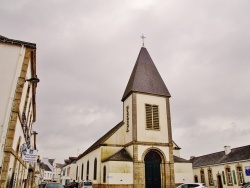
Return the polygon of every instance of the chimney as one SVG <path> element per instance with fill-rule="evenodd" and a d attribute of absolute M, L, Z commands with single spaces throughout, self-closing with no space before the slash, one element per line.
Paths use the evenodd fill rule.
<path fill-rule="evenodd" d="M 226 155 L 228 155 L 231 151 L 231 147 L 229 146 L 224 146 L 225 154 Z"/>

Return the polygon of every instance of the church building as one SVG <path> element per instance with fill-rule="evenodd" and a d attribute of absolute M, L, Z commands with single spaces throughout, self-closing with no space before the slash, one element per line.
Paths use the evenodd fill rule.
<path fill-rule="evenodd" d="M 170 188 L 175 187 L 174 164 L 174 143 L 172 139 L 170 108 L 170 104 L 169 100 L 171 96 L 153 61 L 150 56 L 146 48 L 142 47 L 140 51 L 121 101 L 123 102 L 123 120 L 115 126 L 98 140 L 84 152 L 78 156 L 76 163 L 77 164 L 76 173 L 76 181 L 89 180 L 93 181 L 93 187 L 108 188 Z"/>

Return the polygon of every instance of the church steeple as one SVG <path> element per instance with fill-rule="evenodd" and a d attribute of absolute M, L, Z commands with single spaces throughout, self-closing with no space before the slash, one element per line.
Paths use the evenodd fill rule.
<path fill-rule="evenodd" d="M 122 102 L 123 101 L 133 92 L 137 92 L 149 94 L 158 95 L 167 97 L 171 97 L 171 96 L 166 86 L 159 73 L 150 56 L 146 48 L 142 47 L 138 56 L 136 63 L 134 67 L 128 83 L 122 98 Z"/>

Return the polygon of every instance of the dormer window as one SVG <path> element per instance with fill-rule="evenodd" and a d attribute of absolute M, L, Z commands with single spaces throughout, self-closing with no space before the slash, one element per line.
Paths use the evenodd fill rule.
<path fill-rule="evenodd" d="M 155 105 L 145 104 L 146 116 L 146 129 L 153 130 L 157 130 L 161 129 L 159 127 L 159 109 L 158 105 Z"/>

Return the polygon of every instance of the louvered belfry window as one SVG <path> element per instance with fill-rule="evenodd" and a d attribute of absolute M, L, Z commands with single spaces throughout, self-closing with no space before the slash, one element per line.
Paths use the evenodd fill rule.
<path fill-rule="evenodd" d="M 154 130 L 158 130 L 160 129 L 159 124 L 159 107 L 156 105 L 145 104 L 146 114 L 146 129 Z"/>

